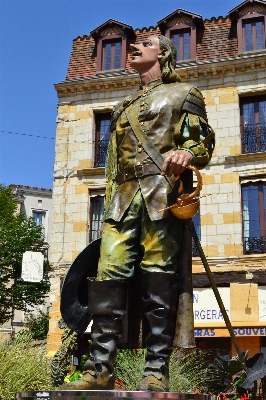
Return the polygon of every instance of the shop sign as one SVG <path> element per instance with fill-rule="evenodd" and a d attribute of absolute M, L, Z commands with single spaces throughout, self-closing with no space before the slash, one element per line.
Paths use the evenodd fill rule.
<path fill-rule="evenodd" d="M 218 329 L 220 328 L 207 329 L 204 328 L 200 329 L 195 329 L 194 332 L 194 336 L 197 337 L 228 337 L 230 336 L 229 332 L 226 328 Z M 242 327 L 238 328 L 233 328 L 234 334 L 236 336 L 266 336 L 266 328 L 258 328 L 254 327 L 250 328 L 245 327 Z"/>
<path fill-rule="evenodd" d="M 193 304 L 194 318 L 194 322 L 220 322 L 224 321 L 222 314 L 212 289 L 210 288 L 197 288 L 193 290 Z M 220 294 L 227 313 L 230 319 L 230 287 L 223 287 L 218 289 Z M 206 336 L 212 336 L 216 336 L 209 331 L 210 335 L 206 334 Z"/>
<path fill-rule="evenodd" d="M 43 278 L 43 270 L 44 256 L 41 252 L 37 252 L 27 251 L 23 254 L 22 262 L 22 266 L 21 277 L 23 281 L 28 282 L 40 282 Z"/>
<path fill-rule="evenodd" d="M 266 321 L 266 286 L 259 286 L 258 288 L 258 292 L 259 310 L 259 321 Z"/>

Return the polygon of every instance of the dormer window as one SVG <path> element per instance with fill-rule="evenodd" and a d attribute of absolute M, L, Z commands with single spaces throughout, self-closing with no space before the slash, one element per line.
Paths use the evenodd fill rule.
<path fill-rule="evenodd" d="M 127 49 L 129 41 L 135 41 L 135 33 L 131 26 L 124 24 L 114 20 L 109 20 L 91 32 L 91 37 L 95 40 L 97 55 L 97 72 L 114 70 L 121 69 L 125 69 L 126 65 Z"/>
<path fill-rule="evenodd" d="M 196 34 L 197 28 L 202 27 L 203 25 L 202 17 L 200 15 L 196 14 L 180 9 L 179 9 L 174 12 L 157 23 L 163 35 L 171 39 L 176 48 L 177 52 L 177 61 L 187 60 L 191 60 L 196 59 Z"/>
<path fill-rule="evenodd" d="M 176 60 L 178 61 L 183 60 L 187 60 L 193 58 L 191 55 L 191 29 L 183 29 L 185 30 L 173 31 L 170 36 L 170 37 L 177 50 L 177 56 Z"/>
<path fill-rule="evenodd" d="M 265 1 L 259 0 L 247 0 L 228 12 L 232 20 L 232 21 L 236 21 L 237 25 L 238 52 L 241 53 L 245 52 L 262 50 L 266 48 L 266 37 L 265 33 L 266 19 L 266 6 Z"/>
<path fill-rule="evenodd" d="M 103 70 L 108 70 L 117 69 L 121 68 L 121 59 L 122 43 L 122 39 L 117 39 L 119 40 L 107 40 L 103 41 L 102 46 L 102 64 Z"/>
<path fill-rule="evenodd" d="M 251 20 L 243 21 L 243 43 L 244 51 L 250 51 L 264 49 L 265 47 L 265 31 L 264 20 L 262 19 L 253 19 Z"/>

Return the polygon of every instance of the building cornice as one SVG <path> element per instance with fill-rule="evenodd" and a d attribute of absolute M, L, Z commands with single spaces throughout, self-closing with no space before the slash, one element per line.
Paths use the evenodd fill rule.
<path fill-rule="evenodd" d="M 177 63 L 177 70 L 183 82 L 195 81 L 195 79 L 216 79 L 228 75 L 235 76 L 260 70 L 265 71 L 266 63 L 266 51 L 264 50 L 259 53 L 253 52 L 250 55 L 246 53 L 238 57 L 204 62 L 199 62 L 193 61 L 185 63 Z M 90 93 L 110 91 L 125 89 L 132 89 L 139 85 L 139 77 L 137 73 L 133 71 L 120 71 L 100 74 L 84 78 L 74 79 L 70 81 L 63 81 L 54 85 L 59 98 L 69 96 L 73 96 L 86 93 Z"/>
<path fill-rule="evenodd" d="M 265 271 L 266 265 L 265 254 L 252 254 L 248 255 L 232 256 L 228 256 L 207 257 L 208 263 L 213 273 L 214 272 L 230 272 L 228 271 L 242 272 L 244 271 L 249 272 L 261 270 Z M 192 257 L 192 267 L 193 273 L 206 273 L 200 257 Z"/>
<path fill-rule="evenodd" d="M 266 152 L 258 152 L 256 153 L 252 153 L 242 154 L 231 156 L 226 156 L 224 159 L 226 164 L 235 164 L 244 162 L 245 163 L 250 162 L 261 161 L 265 161 L 266 157 Z"/>
<path fill-rule="evenodd" d="M 96 167 L 94 168 L 88 168 L 76 170 L 76 175 L 79 176 L 105 176 L 105 167 Z"/>

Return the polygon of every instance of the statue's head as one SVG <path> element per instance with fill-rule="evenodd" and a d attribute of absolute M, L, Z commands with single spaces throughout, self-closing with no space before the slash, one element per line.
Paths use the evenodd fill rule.
<path fill-rule="evenodd" d="M 164 55 L 163 56 L 159 61 L 162 74 L 162 79 L 163 81 L 168 83 L 175 82 L 179 82 L 181 81 L 180 76 L 176 73 L 175 69 L 176 65 L 176 49 L 172 41 L 168 38 L 162 35 L 158 35 L 160 49 L 165 51 Z"/>
<path fill-rule="evenodd" d="M 156 72 L 155 75 L 161 75 L 162 80 L 167 83 L 176 82 L 181 80 L 179 76 L 175 71 L 176 61 L 176 50 L 171 40 L 161 35 L 150 35 L 148 38 L 140 42 L 130 45 L 132 50 L 131 57 L 131 65 L 134 69 L 140 73 L 146 72 L 150 70 L 155 68 Z"/>

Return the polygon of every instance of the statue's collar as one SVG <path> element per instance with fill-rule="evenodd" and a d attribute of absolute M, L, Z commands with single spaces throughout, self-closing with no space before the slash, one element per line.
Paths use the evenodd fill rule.
<path fill-rule="evenodd" d="M 149 82 L 146 87 L 150 89 L 151 88 L 155 86 L 158 86 L 161 82 L 162 84 L 162 79 L 160 78 Z M 140 84 L 140 89 L 141 91 L 144 87 L 143 88 L 142 84 Z"/>

